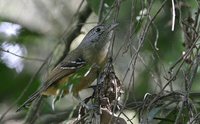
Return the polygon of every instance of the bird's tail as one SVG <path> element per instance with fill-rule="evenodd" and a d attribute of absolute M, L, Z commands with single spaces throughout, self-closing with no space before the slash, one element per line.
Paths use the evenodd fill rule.
<path fill-rule="evenodd" d="M 38 91 L 37 91 L 31 95 L 22 105 L 18 108 L 16 112 L 17 112 L 23 109 L 24 108 L 25 108 L 31 104 L 32 102 L 33 101 L 41 95 L 42 94 Z"/>

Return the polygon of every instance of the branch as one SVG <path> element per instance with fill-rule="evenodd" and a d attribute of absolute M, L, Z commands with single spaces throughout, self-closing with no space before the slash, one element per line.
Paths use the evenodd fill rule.
<path fill-rule="evenodd" d="M 32 60 L 42 62 L 46 61 L 45 60 L 37 58 L 32 58 L 19 55 L 9 51 L 10 50 L 6 50 L 0 47 L 0 51 L 2 51 L 10 54 L 23 59 L 28 60 Z"/>
<path fill-rule="evenodd" d="M 65 48 L 66 47 L 61 58 L 60 58 L 56 64 L 56 65 L 62 60 L 63 60 L 66 55 L 69 51 L 70 50 L 70 46 L 72 42 L 81 32 L 80 32 L 83 25 L 86 21 L 88 17 L 89 17 L 92 12 L 91 8 L 87 5 L 86 5 L 84 9 L 79 13 L 78 13 L 76 21 L 77 21 L 75 25 L 76 25 L 71 31 L 65 34 L 64 35 L 62 39 L 65 43 L 66 44 Z"/>
<path fill-rule="evenodd" d="M 86 19 L 88 18 L 92 11 L 91 10 L 87 4 L 84 9 L 79 13 L 78 12 L 77 18 L 76 27 L 72 29 L 69 33 L 65 34 L 64 35 L 63 40 L 65 41 L 66 45 L 65 51 L 63 52 L 63 56 L 59 59 L 56 65 L 62 60 L 63 60 L 66 55 L 69 51 L 70 46 L 72 42 L 80 33 L 80 31 L 82 27 L 83 26 L 79 24 L 85 23 Z M 40 103 L 41 105 L 41 99 L 43 98 L 38 98 L 40 99 L 35 100 L 33 104 L 32 105 L 31 110 L 30 108 L 29 113 L 26 118 L 26 123 L 33 123 L 37 120 L 35 120 L 35 116 L 37 113 L 39 109 Z M 60 40 L 59 44 L 61 42 Z"/>
<path fill-rule="evenodd" d="M 9 123 L 9 121 L 20 121 L 20 120 L 25 118 L 23 117 L 27 114 L 24 112 L 17 114 L 11 114 L 6 116 L 3 121 L 1 121 L 2 124 Z"/>
<path fill-rule="evenodd" d="M 104 0 L 100 0 L 100 2 L 98 14 L 99 17 L 98 22 L 100 25 L 102 22 L 103 12 L 104 4 Z"/>
<path fill-rule="evenodd" d="M 37 117 L 38 116 L 36 116 L 40 107 L 42 100 L 43 97 L 41 96 L 37 98 L 35 99 L 37 100 L 34 100 L 30 109 L 28 112 L 28 113 L 25 120 L 25 124 L 33 124 L 35 121 Z"/>
<path fill-rule="evenodd" d="M 53 114 L 47 114 L 42 116 L 38 118 L 37 119 L 35 122 L 35 124 L 44 124 L 55 123 L 59 123 L 65 120 L 66 120 L 66 119 L 69 114 L 69 112 L 67 111 L 65 112 L 64 112 Z"/>
<path fill-rule="evenodd" d="M 28 89 L 31 85 L 32 83 L 38 75 L 39 73 L 48 61 L 51 56 L 52 56 L 53 52 L 53 50 L 48 56 L 40 67 L 37 71 L 31 78 L 26 86 L 22 91 L 22 92 L 18 98 L 13 102 L 14 103 L 10 105 L 6 111 L 2 114 L 0 118 L 0 122 L 3 121 L 4 118 L 8 113 L 18 102 L 24 95 L 28 90 Z M 56 48 L 60 42 L 54 47 Z"/>

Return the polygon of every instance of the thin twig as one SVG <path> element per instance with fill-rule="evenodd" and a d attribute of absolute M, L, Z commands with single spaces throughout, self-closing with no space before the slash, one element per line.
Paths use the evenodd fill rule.
<path fill-rule="evenodd" d="M 173 124 L 179 124 L 179 122 L 180 124 L 179 119 L 182 113 L 185 103 L 186 102 L 182 101 L 181 104 L 180 108 L 176 117 L 175 123 Z"/>
<path fill-rule="evenodd" d="M 17 103 L 24 95 L 28 90 L 28 89 L 31 85 L 32 83 L 38 75 L 39 73 L 45 65 L 49 59 L 52 55 L 54 53 L 51 52 L 43 63 L 35 74 L 33 75 L 24 89 L 21 93 L 19 97 L 12 103 L 14 104 L 11 104 L 7 110 L 3 113 L 0 119 L 0 123 L 6 115 Z M 58 45 L 58 44 L 54 47 L 56 48 Z"/>
<path fill-rule="evenodd" d="M 26 114 L 27 113 L 23 112 L 21 113 L 8 115 L 3 119 L 1 123 L 4 124 L 9 122 L 10 121 L 18 121 L 22 119 L 23 119 Z"/>
<path fill-rule="evenodd" d="M 122 82 L 124 82 L 127 75 L 130 70 L 130 66 L 131 66 L 133 62 L 133 68 L 136 69 L 134 68 L 136 65 L 136 61 L 139 54 L 139 52 L 141 49 L 147 34 L 147 30 L 148 31 L 150 26 L 157 16 L 160 12 L 161 10 L 164 6 L 167 1 L 168 0 L 163 1 L 163 2 L 160 8 L 159 9 L 150 21 L 148 21 L 144 27 L 144 29 L 139 40 L 139 44 L 137 49 L 135 53 L 135 55 L 133 55 L 130 61 L 127 71 L 126 71 L 123 79 Z M 122 109 L 121 110 L 119 116 L 124 109 L 126 104 L 126 103 L 128 99 L 128 97 L 126 97 L 124 101 L 124 105 Z M 148 9 L 148 12 L 149 14 L 152 6 L 152 1 L 151 4 Z M 130 87 L 128 87 L 128 91 L 130 91 Z"/>
<path fill-rule="evenodd" d="M 184 55 L 180 57 L 180 59 L 174 64 L 176 65 L 173 65 L 170 69 L 171 72 L 173 68 L 180 62 L 181 62 L 181 63 L 176 72 L 174 75 L 174 76 L 171 77 L 168 81 L 163 87 L 159 93 L 158 94 L 161 94 L 168 85 L 171 84 L 171 83 L 175 78 L 179 72 L 184 63 L 184 61 L 181 61 L 185 58 L 187 58 L 192 51 L 194 47 L 198 41 L 200 37 L 200 36 L 197 36 L 195 40 L 190 48 L 191 49 L 188 49 Z M 151 105 L 156 101 L 158 100 L 156 99 L 160 96 L 158 95 L 157 94 L 157 98 L 156 96 L 153 100 L 152 99 L 148 107 L 149 109 Z"/>
<path fill-rule="evenodd" d="M 172 29 L 171 27 L 172 31 L 174 31 L 175 23 L 175 18 L 176 14 L 175 13 L 175 9 L 174 0 L 172 0 Z"/>
<path fill-rule="evenodd" d="M 80 33 L 80 31 L 83 25 L 78 25 L 80 23 L 84 23 L 91 13 L 91 10 L 87 4 L 84 9 L 77 15 L 77 23 L 74 25 L 77 25 L 76 27 L 67 34 L 66 33 L 66 37 L 65 35 L 63 39 L 65 41 L 66 45 L 66 47 L 62 57 L 59 59 L 57 63 L 59 63 L 66 55 L 69 51 L 69 48 L 71 43 Z M 33 105 L 37 105 L 36 107 L 32 106 L 32 110 L 31 108 L 30 111 L 34 111 L 29 113 L 33 113 L 28 115 L 26 122 L 30 122 L 34 123 L 35 120 L 30 121 L 32 120 L 30 119 L 36 114 L 39 107 L 39 103 L 38 105 L 37 102 Z M 40 102 L 40 100 L 37 101 Z"/>
<path fill-rule="evenodd" d="M 182 57 L 182 60 L 183 58 L 187 58 L 187 57 L 189 54 L 190 52 L 191 54 L 192 50 L 197 42 L 199 40 L 200 36 L 198 36 L 194 43 L 192 45 L 190 49 L 180 58 L 180 61 Z M 179 67 L 177 71 L 176 72 L 176 73 L 168 82 L 162 89 L 161 91 L 162 91 L 173 81 L 175 77 L 178 73 L 184 62 L 183 60 L 182 62 Z M 175 67 L 174 65 L 173 67 Z M 171 69 L 171 68 L 170 67 L 170 69 Z M 160 93 L 161 93 L 161 92 L 160 91 Z"/>
<path fill-rule="evenodd" d="M 197 122 L 198 117 L 199 119 L 200 113 L 198 113 L 198 115 L 197 113 L 191 122 L 189 123 L 194 124 L 196 124 L 192 122 Z"/>
<path fill-rule="evenodd" d="M 38 109 L 39 111 L 42 102 L 42 98 L 44 97 L 40 96 L 39 97 L 35 99 L 31 105 L 31 106 L 27 114 L 25 119 L 25 123 L 23 124 L 34 124 L 36 120 L 38 113 Z"/>
<path fill-rule="evenodd" d="M 133 123 L 129 117 L 123 112 L 122 111 L 122 115 L 124 115 L 126 117 L 127 121 L 128 121 L 132 124 L 133 124 Z"/>
<path fill-rule="evenodd" d="M 16 101 L 14 101 L 12 105 L 2 114 L 0 118 L 0 123 L 3 119 L 7 114 L 17 103 L 23 96 L 27 91 L 30 86 L 35 78 L 36 78 L 38 74 L 41 70 L 52 55 L 53 54 L 53 50 L 44 62 L 43 60 L 43 63 L 36 73 L 34 74 L 25 88 L 22 92 L 20 96 L 18 97 Z M 83 11 L 79 13 L 78 18 L 78 22 L 80 22 L 76 24 L 83 23 L 84 23 L 89 16 L 91 12 L 91 10 L 87 5 Z M 76 26 L 78 27 L 76 28 L 71 32 L 67 35 L 70 37 L 65 36 L 64 39 L 67 43 L 68 44 L 72 44 L 71 43 L 73 40 L 79 33 L 82 26 L 83 25 L 78 25 L 80 26 Z M 59 41 L 55 48 L 62 42 L 60 41 Z M 30 116 L 26 118 L 28 119 L 30 117 L 30 118 L 34 115 L 30 115 Z M 64 50 L 69 51 L 69 47 Z M 36 111 L 34 110 L 29 110 L 32 111 Z M 67 45 L 69 46 L 71 45 Z M 37 110 L 37 107 L 36 108 Z"/>
<path fill-rule="evenodd" d="M 121 0 L 116 0 L 115 3 L 116 4 L 115 8 L 116 12 L 113 14 L 115 14 L 113 19 L 113 23 L 117 23 L 117 20 L 119 13 L 121 2 Z M 111 43 L 109 47 L 109 51 L 108 56 L 111 58 L 113 58 L 113 50 L 115 39 L 115 31 L 113 31 Z M 114 117 L 114 112 L 112 112 L 112 115 L 110 119 L 109 124 L 110 124 Z M 116 102 L 113 108 L 113 110 L 115 110 L 117 106 L 117 102 Z M 118 117 L 119 119 L 119 116 Z"/>
<path fill-rule="evenodd" d="M 115 11 L 116 9 L 115 14 L 113 19 L 113 23 L 117 23 L 117 20 L 119 13 L 120 8 L 121 0 L 116 0 L 115 2 L 116 6 L 115 4 Z M 109 51 L 108 56 L 111 58 L 113 58 L 113 50 L 115 39 L 115 31 L 113 31 L 112 39 L 109 47 Z"/>
<path fill-rule="evenodd" d="M 44 62 L 45 60 L 37 58 L 32 58 L 19 55 L 15 53 L 11 52 L 8 50 L 6 50 L 0 47 L 0 51 L 2 51 L 15 56 L 26 60 L 36 61 L 40 62 Z"/>
<path fill-rule="evenodd" d="M 98 14 L 99 19 L 98 20 L 98 24 L 101 24 L 102 22 L 103 16 L 104 4 L 104 0 L 100 0 L 100 2 Z"/>

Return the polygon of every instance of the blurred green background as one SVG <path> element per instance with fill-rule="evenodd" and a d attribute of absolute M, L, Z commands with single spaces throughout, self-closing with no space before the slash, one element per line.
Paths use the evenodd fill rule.
<path fill-rule="evenodd" d="M 17 102 L 6 117 L 17 114 L 15 112 L 18 106 L 24 102 L 41 84 L 50 70 L 62 55 L 65 43 L 62 41 L 66 31 L 69 31 L 73 26 L 74 16 L 82 0 L 58 0 L 54 1 L 40 0 L 19 0 L 21 1 L 15 0 L 10 1 L 0 0 L 0 85 L 0 114 L 2 115 L 18 98 L 22 93 L 31 79 L 35 74 L 49 54 L 53 51 L 53 55 L 39 73 L 23 95 L 23 97 L 19 100 Z M 122 0 L 120 6 L 119 14 L 117 20 L 120 24 L 116 32 L 116 37 L 114 47 L 114 58 L 117 55 L 114 65 L 117 75 L 125 87 L 125 96 L 129 93 L 127 104 L 138 101 L 142 101 L 146 93 L 157 93 L 167 82 L 165 77 L 167 77 L 169 69 L 178 59 L 186 49 L 183 44 L 185 39 L 183 30 L 180 23 L 189 17 L 194 18 L 199 6 L 196 0 L 186 1 L 188 0 L 180 0 L 176 1 L 176 8 L 175 27 L 174 31 L 171 30 L 172 24 L 172 5 L 171 1 L 167 1 L 164 6 L 151 24 L 147 33 L 142 47 L 141 47 L 134 71 L 134 80 L 131 79 L 133 70 L 133 66 L 129 67 L 131 56 L 135 53 L 134 49 L 138 47 L 140 38 L 144 28 L 144 26 L 149 20 L 149 18 L 153 18 L 163 4 L 163 0 L 150 1 L 146 0 L 141 1 L 137 0 Z M 84 7 L 87 3 L 92 8 L 92 12 L 85 25 L 82 29 L 82 34 L 74 40 L 72 47 L 77 46 L 83 37 L 98 21 L 98 9 L 100 1 L 88 0 L 83 2 Z M 72 96 L 68 96 L 56 105 L 56 111 L 60 111 L 64 108 L 72 107 L 74 103 L 78 104 L 76 100 L 71 100 Z M 179 73 L 173 83 L 173 89 L 179 91 L 184 91 L 184 73 Z M 199 79 L 199 74 L 198 72 L 192 86 L 192 91 L 197 92 L 200 90 Z M 105 0 L 104 14 L 108 13 L 110 8 L 114 1 L 115 0 Z M 48 105 L 44 109 L 45 113 L 53 113 L 50 106 L 51 99 L 46 101 Z M 152 7 L 150 13 L 150 17 L 146 15 L 148 7 L 152 3 Z M 107 22 L 110 22 L 115 13 L 112 11 L 108 18 Z M 129 39 L 130 25 L 134 25 L 131 34 L 131 38 Z M 182 71 L 187 67 L 187 63 L 182 67 Z M 124 78 L 127 69 L 130 69 L 126 77 Z M 13 121 L 9 121 L 5 123 L 10 123 Z M 83 8 L 81 6 L 80 12 Z M 24 117 L 23 114 L 20 119 Z M 18 56 L 20 56 L 26 57 L 24 58 Z M 59 43 L 59 45 L 55 47 Z"/>

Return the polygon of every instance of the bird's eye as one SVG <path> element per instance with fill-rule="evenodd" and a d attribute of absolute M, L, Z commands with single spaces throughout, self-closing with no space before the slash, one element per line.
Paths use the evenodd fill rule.
<path fill-rule="evenodd" d="M 98 28 L 97 27 L 96 32 L 100 32 L 101 30 L 102 29 Z"/>

